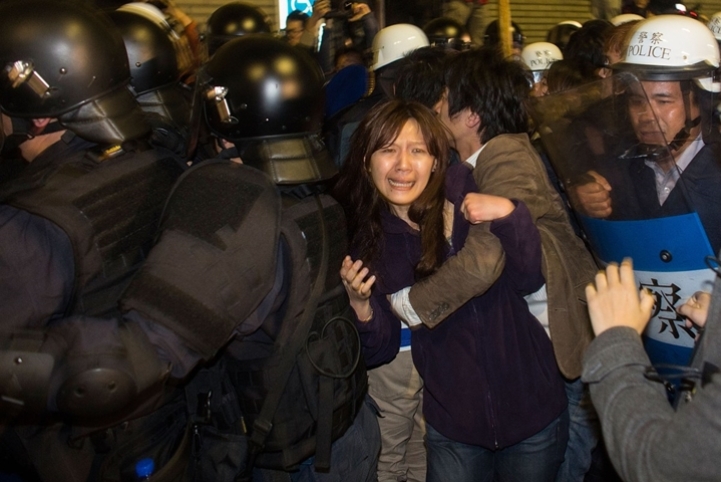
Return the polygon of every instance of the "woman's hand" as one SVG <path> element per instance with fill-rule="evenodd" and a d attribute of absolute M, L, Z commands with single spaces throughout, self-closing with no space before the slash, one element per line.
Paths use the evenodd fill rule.
<path fill-rule="evenodd" d="M 350 304 L 360 321 L 370 321 L 373 315 L 369 300 L 372 287 L 376 279 L 374 275 L 367 278 L 369 272 L 368 268 L 364 267 L 361 260 L 353 261 L 350 256 L 346 256 L 343 261 L 341 266 L 340 275 L 350 300 Z"/>
<path fill-rule="evenodd" d="M 638 291 L 633 271 L 631 259 L 625 259 L 620 267 L 614 263 L 608 265 L 605 272 L 601 271 L 596 275 L 595 282 L 590 284 L 586 287 L 586 294 L 589 312 L 595 334 L 599 335 L 606 330 L 618 326 L 624 326 L 634 328 L 640 335 L 648 322 L 656 299 L 646 290 Z"/>
<path fill-rule="evenodd" d="M 471 224 L 477 224 L 483 222 L 492 221 L 509 215 L 516 207 L 509 199 L 493 195 L 476 193 L 468 193 L 465 197 L 460 210 Z"/>

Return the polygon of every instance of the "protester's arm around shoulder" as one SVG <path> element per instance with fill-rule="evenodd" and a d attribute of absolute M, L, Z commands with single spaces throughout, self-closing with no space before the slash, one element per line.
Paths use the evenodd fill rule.
<path fill-rule="evenodd" d="M 499 238 L 491 232 L 491 222 L 471 225 L 463 248 L 455 256 L 449 257 L 435 273 L 414 284 L 407 296 L 411 305 L 422 322 L 429 327 L 435 326 L 473 297 L 483 294 L 498 278 L 504 269 L 506 256 Z"/>
<path fill-rule="evenodd" d="M 540 288 L 544 282 L 541 272 L 541 246 L 540 235 L 525 204 L 519 201 L 513 201 L 503 197 L 479 193 L 470 193 L 465 196 L 461 209 L 467 221 L 473 224 L 484 222 L 490 222 L 491 231 L 500 241 L 506 256 L 505 271 L 514 282 L 516 289 L 527 294 L 534 292 Z"/>
<path fill-rule="evenodd" d="M 506 255 L 499 239 L 493 234 L 489 222 L 471 226 L 463 248 L 446 262 L 435 274 L 415 284 L 408 295 L 411 304 L 425 325 L 434 326 L 472 298 L 482 294 L 498 279 L 506 264 Z M 526 145 L 517 136 L 503 136 L 493 139 L 486 144 L 473 171 L 473 177 L 478 188 L 482 193 L 522 201 L 528 209 L 533 221 L 550 210 L 550 194 L 540 178 L 532 171 L 543 168 L 540 161 L 532 158 L 530 143 Z M 457 281 L 463 272 L 463 283 Z"/>

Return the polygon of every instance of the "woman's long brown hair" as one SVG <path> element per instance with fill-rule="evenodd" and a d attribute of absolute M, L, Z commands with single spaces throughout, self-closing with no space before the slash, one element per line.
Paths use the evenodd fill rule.
<path fill-rule="evenodd" d="M 373 153 L 394 141 L 408 120 L 414 120 L 418 125 L 429 152 L 436 160 L 435 170 L 431 172 L 429 182 L 420 196 L 409 208 L 409 219 L 419 225 L 422 249 L 421 259 L 415 268 L 416 280 L 436 271 L 444 261 L 446 250 L 444 232 L 443 211 L 445 199 L 444 182 L 449 159 L 450 148 L 445 128 L 432 111 L 420 103 L 400 100 L 391 100 L 373 108 L 360 123 L 351 140 L 350 152 L 343 166 L 333 194 L 344 207 L 348 223 L 350 243 L 356 256 L 369 266 L 379 259 L 383 238 L 381 219 L 382 209 L 388 209 L 387 203 L 380 195 L 374 184 L 370 174 L 370 160 Z"/>

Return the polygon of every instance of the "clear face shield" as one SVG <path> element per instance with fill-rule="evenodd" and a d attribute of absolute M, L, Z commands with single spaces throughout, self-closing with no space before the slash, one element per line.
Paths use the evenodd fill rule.
<path fill-rule="evenodd" d="M 679 83 L 647 83 L 626 72 L 561 93 L 532 99 L 531 112 L 550 160 L 563 185 L 569 203 L 595 256 L 603 263 L 620 262 L 626 257 L 632 257 L 640 286 L 650 289 L 657 299 L 653 317 L 645 333 L 645 344 L 653 364 L 686 365 L 694 345 L 695 329 L 686 327 L 685 319 L 675 310 L 697 291 L 709 288 L 714 273 L 706 268 L 705 257 L 715 254 L 713 246 L 721 243 L 714 216 L 721 215 L 721 200 L 715 203 L 707 184 L 696 176 L 697 170 L 705 171 L 704 162 L 712 163 L 721 183 L 721 171 L 717 160 L 705 157 L 698 108 L 685 107 L 684 94 Z"/>

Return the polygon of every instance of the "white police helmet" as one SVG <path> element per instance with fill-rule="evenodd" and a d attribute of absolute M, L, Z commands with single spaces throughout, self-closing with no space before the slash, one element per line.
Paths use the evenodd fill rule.
<path fill-rule="evenodd" d="M 549 42 L 535 42 L 528 45 L 522 50 L 521 57 L 526 66 L 533 72 L 541 72 L 547 70 L 553 62 L 563 59 L 562 51 L 554 44 Z"/>
<path fill-rule="evenodd" d="M 534 83 L 542 82 L 541 81 L 545 72 L 553 62 L 563 59 L 562 51 L 554 44 L 549 42 L 536 42 L 528 45 L 522 50 L 521 57 L 523 62 L 532 71 Z"/>
<path fill-rule="evenodd" d="M 411 24 L 394 24 L 380 30 L 375 36 L 372 43 L 373 61 L 371 69 L 376 70 L 402 58 L 412 51 L 418 48 L 429 46 L 429 41 L 423 30 L 416 26 Z"/>
<path fill-rule="evenodd" d="M 721 92 L 721 84 L 714 82 L 715 72 L 720 64 L 719 47 L 714 36 L 709 29 L 697 20 L 679 15 L 659 15 L 640 22 L 629 33 L 629 44 L 622 60 L 611 67 L 615 70 L 630 71 L 642 80 L 659 81 L 673 81 L 694 79 L 701 88 L 714 92 Z"/>

